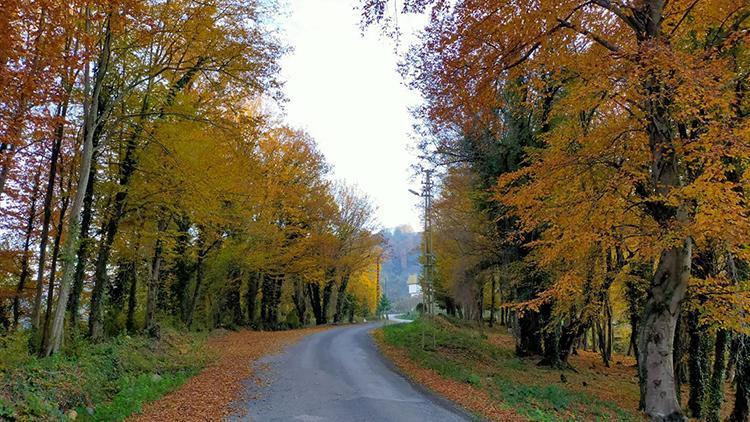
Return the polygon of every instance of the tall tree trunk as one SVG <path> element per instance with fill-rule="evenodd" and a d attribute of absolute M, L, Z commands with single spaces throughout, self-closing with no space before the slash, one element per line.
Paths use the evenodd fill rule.
<path fill-rule="evenodd" d="M 163 242 L 161 237 L 167 226 L 167 219 L 161 216 L 157 224 L 157 238 L 154 249 L 154 253 L 151 265 L 151 270 L 149 280 L 147 287 L 147 297 L 146 310 L 145 327 L 150 336 L 155 337 L 159 337 L 159 329 L 156 323 L 156 310 L 161 281 L 160 276 L 162 262 Z"/>
<path fill-rule="evenodd" d="M 114 233 L 105 229 L 105 234 L 100 243 L 94 270 L 94 283 L 90 303 L 88 326 L 88 335 L 92 342 L 96 342 L 101 341 L 103 337 L 103 299 L 107 274 L 107 268 L 109 252 L 112 243 L 114 239 Z"/>
<path fill-rule="evenodd" d="M 674 345 L 673 359 L 674 375 L 676 388 L 676 392 L 678 403 L 682 403 L 682 393 L 681 389 L 684 377 L 682 361 L 685 355 L 685 348 L 684 344 L 685 336 L 683 335 L 685 323 L 683 313 L 681 313 L 677 321 Z"/>
<path fill-rule="evenodd" d="M 114 313 L 120 313 L 125 303 L 126 294 L 131 284 L 131 278 L 134 276 L 136 263 L 135 260 L 130 257 L 122 257 L 118 260 L 117 267 L 117 272 L 114 283 L 112 283 L 109 295 L 111 307 L 113 308 Z"/>
<path fill-rule="evenodd" d="M 324 286 L 323 292 L 322 303 L 322 323 L 328 323 L 328 318 L 331 313 L 330 309 L 332 298 L 333 290 L 335 283 L 335 270 L 326 270 L 326 282 Z"/>
<path fill-rule="evenodd" d="M 543 359 L 537 364 L 556 368 L 562 368 L 563 366 L 560 360 L 560 324 L 552 318 L 552 309 L 553 305 L 550 303 L 546 303 L 540 307 L 540 315 L 544 325 L 542 329 L 543 353 Z"/>
<path fill-rule="evenodd" d="M 689 340 L 690 338 L 690 353 L 688 361 L 689 369 L 690 393 L 688 401 L 688 408 L 692 417 L 699 419 L 703 418 L 703 404 L 707 386 L 708 358 L 708 345 L 702 329 L 699 324 L 699 316 L 697 311 L 691 311 L 687 317 Z"/>
<path fill-rule="evenodd" d="M 589 347 L 588 340 L 588 334 L 590 330 L 589 328 L 586 328 L 583 333 L 581 340 L 581 345 L 584 351 L 588 351 Z"/>
<path fill-rule="evenodd" d="M 562 326 L 558 340 L 558 347 L 559 363 L 563 367 L 569 367 L 568 361 L 570 354 L 576 354 L 575 347 L 576 343 L 580 343 L 580 340 L 584 338 L 585 332 L 589 323 L 585 323 L 576 317 Z"/>
<path fill-rule="evenodd" d="M 103 233 L 95 262 L 94 283 L 91 299 L 89 318 L 88 335 L 92 341 L 100 341 L 103 336 L 103 308 L 104 294 L 108 283 L 107 267 L 113 242 L 118 231 L 121 219 L 124 215 L 130 180 L 135 170 L 136 164 L 135 156 L 137 141 L 142 129 L 142 123 L 137 128 L 128 140 L 124 157 L 120 167 L 119 185 L 118 190 L 115 194 L 111 209 L 111 213 L 103 226 Z M 148 105 L 148 93 L 144 98 L 141 111 L 146 112 Z"/>
<path fill-rule="evenodd" d="M 136 329 L 135 325 L 135 313 L 137 305 L 137 282 L 138 280 L 137 263 L 134 263 L 133 270 L 133 274 L 129 277 L 130 281 L 128 297 L 128 302 L 126 322 L 126 330 L 131 333 L 135 332 Z"/>
<path fill-rule="evenodd" d="M 598 338 L 598 344 L 602 361 L 605 367 L 610 367 L 609 358 L 607 353 L 606 338 L 607 335 L 606 330 L 606 326 L 602 325 L 600 315 L 595 322 L 597 328 Z"/>
<path fill-rule="evenodd" d="M 0 326 L 7 332 L 11 327 L 12 322 L 11 317 L 9 313 L 12 307 L 6 299 L 0 299 Z"/>
<path fill-rule="evenodd" d="M 25 229 L 25 235 L 23 251 L 21 257 L 19 282 L 17 286 L 16 293 L 13 298 L 13 326 L 17 327 L 20 317 L 20 301 L 26 288 L 26 284 L 30 275 L 29 263 L 30 253 L 30 248 L 36 214 L 37 199 L 39 191 L 40 175 L 41 172 L 37 172 L 35 176 L 31 194 L 29 212 Z"/>
<path fill-rule="evenodd" d="M 347 286 L 350 279 L 350 275 L 347 271 L 342 275 L 341 282 L 338 287 L 336 302 L 336 310 L 334 316 L 334 323 L 339 323 L 345 318 L 344 311 L 345 300 Z"/>
<path fill-rule="evenodd" d="M 606 294 L 605 307 L 605 314 L 606 318 L 607 334 L 606 350 L 607 360 L 606 365 L 608 368 L 611 361 L 613 352 L 613 323 L 612 308 L 609 296 L 608 290 Z"/>
<path fill-rule="evenodd" d="M 348 312 L 349 310 L 349 315 L 348 322 L 351 324 L 355 323 L 354 322 L 355 312 L 355 308 L 353 300 L 351 300 L 350 302 L 349 300 Z"/>
<path fill-rule="evenodd" d="M 199 250 L 195 266 L 196 280 L 191 301 L 188 307 L 188 312 L 184 318 L 189 329 L 192 325 L 192 324 L 200 293 L 205 274 L 205 270 L 204 266 L 205 260 L 211 250 L 222 242 L 220 237 L 207 247 L 205 245 L 205 232 L 203 228 L 199 227 L 200 229 L 197 242 Z"/>
<path fill-rule="evenodd" d="M 639 357 L 637 339 L 639 328 L 639 322 L 641 317 L 643 305 L 645 301 L 645 292 L 642 291 L 642 286 L 639 280 L 646 277 L 650 274 L 650 268 L 648 269 L 643 265 L 637 262 L 632 262 L 630 266 L 634 269 L 629 273 L 633 278 L 625 284 L 625 294 L 628 305 L 628 313 L 631 330 L 629 342 L 629 355 L 632 350 L 633 355 L 637 358 Z M 642 406 L 638 407 L 642 410 Z"/>
<path fill-rule="evenodd" d="M 279 308 L 281 304 L 281 295 L 283 286 L 283 282 L 286 276 L 277 273 L 274 277 L 274 287 L 273 294 L 274 292 L 273 300 L 271 306 L 271 320 L 274 321 L 274 324 L 278 323 L 279 315 Z"/>
<path fill-rule="evenodd" d="M 490 314 L 489 319 L 489 327 L 494 327 L 495 315 L 496 301 L 495 297 L 496 287 L 496 273 L 492 273 L 491 292 Z"/>
<path fill-rule="evenodd" d="M 60 155 L 64 133 L 64 119 L 67 117 L 68 99 L 58 104 L 56 112 L 56 117 L 62 120 L 56 125 L 54 140 L 52 146 L 50 163 L 47 184 L 43 206 L 43 217 L 40 237 L 39 256 L 37 275 L 37 282 L 33 309 L 32 314 L 32 329 L 39 330 L 41 322 L 41 310 L 46 260 L 47 246 L 49 235 L 49 229 L 52 222 L 52 212 L 55 184 L 57 177 L 58 160 Z M 52 300 L 51 296 L 48 296 L 48 301 Z"/>
<path fill-rule="evenodd" d="M 97 112 L 103 81 L 109 65 L 111 41 L 111 30 L 110 19 L 108 16 L 104 37 L 102 49 L 98 59 L 95 79 L 90 101 L 85 108 L 85 124 L 83 148 L 79 171 L 76 196 L 73 202 L 67 231 L 69 235 L 66 240 L 62 255 L 63 261 L 63 267 L 60 291 L 55 314 L 48 343 L 43 345 L 44 354 L 50 355 L 59 351 L 62 345 L 64 321 L 68 297 L 73 276 L 73 265 L 78 244 L 78 239 L 80 228 L 80 216 L 84 198 L 87 187 L 93 151 L 93 134 L 98 114 Z M 84 75 L 85 83 L 85 92 L 88 92 L 88 82 L 89 76 L 87 70 Z"/>
<path fill-rule="evenodd" d="M 51 318 L 52 308 L 54 293 L 54 286 L 56 281 L 57 267 L 60 251 L 61 242 L 65 217 L 69 203 L 69 196 L 66 196 L 62 201 L 59 215 L 59 219 L 53 245 L 52 258 L 50 269 L 50 278 L 48 287 L 44 323 L 42 334 L 42 344 L 46 344 Z M 67 190 L 70 191 L 72 178 L 71 176 L 68 183 Z M 62 184 L 62 176 L 61 178 L 61 186 Z"/>
<path fill-rule="evenodd" d="M 172 285 L 173 311 L 175 315 L 179 315 L 182 320 L 186 322 L 189 304 L 189 298 L 188 289 L 196 267 L 189 256 L 188 251 L 190 247 L 190 236 L 189 232 L 191 225 L 190 219 L 184 215 L 176 221 L 179 233 L 174 249 L 175 257 L 175 263 L 172 271 L 174 274 L 175 281 Z"/>
<path fill-rule="evenodd" d="M 186 320 L 189 329 L 192 325 L 193 321 L 198 302 L 200 291 L 204 277 L 205 272 L 204 267 L 204 256 L 200 253 L 196 265 L 196 280 L 192 297 L 189 309 Z"/>
<path fill-rule="evenodd" d="M 515 352 L 517 356 L 522 357 L 537 355 L 542 355 L 543 351 L 541 339 L 541 331 L 540 316 L 539 312 L 527 311 L 517 316 L 516 322 L 514 325 L 514 329 L 517 339 Z"/>
<path fill-rule="evenodd" d="M 252 327 L 255 326 L 256 322 L 257 298 L 260 286 L 260 280 L 262 279 L 262 275 L 256 271 L 252 271 L 249 275 L 246 296 L 245 298 L 248 317 L 247 319 L 248 325 Z"/>
<path fill-rule="evenodd" d="M 306 307 L 307 296 L 305 287 L 304 282 L 300 277 L 296 276 L 294 278 L 294 283 L 293 300 L 300 324 L 303 326 L 307 325 L 306 317 L 307 305 Z"/>
<path fill-rule="evenodd" d="M 80 240 L 77 253 L 77 259 L 68 306 L 69 319 L 73 329 L 77 329 L 79 318 L 79 314 L 80 298 L 82 293 L 87 263 L 92 240 L 89 235 L 90 228 L 93 216 L 93 199 L 97 168 L 96 163 L 96 152 L 93 154 L 89 174 L 89 181 L 87 185 L 83 202 L 82 216 L 79 236 Z M 101 125 L 97 125 L 92 141 L 95 150 L 98 145 L 99 136 L 101 131 Z"/>
<path fill-rule="evenodd" d="M 683 246 L 673 248 L 662 253 L 647 299 L 638 337 L 638 348 L 639 356 L 638 363 L 645 411 L 652 419 L 668 421 L 682 421 L 684 417 L 677 399 L 673 363 L 673 345 L 676 325 L 681 302 L 684 297 L 690 272 L 691 250 L 691 240 L 685 240 Z"/>
<path fill-rule="evenodd" d="M 321 303 L 320 286 L 315 282 L 307 283 L 307 287 L 312 308 L 314 317 L 316 322 L 316 325 L 320 325 L 324 323 L 323 310 Z"/>
<path fill-rule="evenodd" d="M 720 416 L 721 406 L 724 400 L 724 393 L 723 389 L 725 377 L 726 363 L 726 353 L 729 342 L 729 332 L 723 329 L 719 329 L 716 335 L 715 350 L 713 368 L 706 404 L 706 413 L 705 411 L 706 420 L 710 422 L 720 422 Z"/>
<path fill-rule="evenodd" d="M 747 422 L 750 418 L 750 337 L 745 335 L 741 335 L 738 340 L 737 358 L 735 378 L 736 387 L 734 408 L 729 419 L 732 422 Z"/>
<path fill-rule="evenodd" d="M 481 332 L 483 328 L 484 320 L 484 287 L 485 287 L 484 283 L 480 283 L 477 293 L 476 299 L 477 313 L 477 322 Z"/>
<path fill-rule="evenodd" d="M 649 287 L 638 335 L 638 362 L 642 401 L 647 415 L 655 420 L 682 421 L 684 416 L 676 396 L 672 353 L 676 323 L 687 288 L 692 256 L 692 238 L 675 239 L 675 245 L 662 251 Z M 689 215 L 685 204 L 671 205 L 663 199 L 671 196 L 673 191 L 681 186 L 683 180 L 681 159 L 674 143 L 674 126 L 670 110 L 673 100 L 674 90 L 667 87 L 661 73 L 652 70 L 655 66 L 653 54 L 647 53 L 659 48 L 670 48 L 662 33 L 662 23 L 666 1 L 662 0 L 650 0 L 639 2 L 633 7 L 634 23 L 637 28 L 637 41 L 644 54 L 637 56 L 638 64 L 646 69 L 641 81 L 641 87 L 644 95 L 640 106 L 644 113 L 643 121 L 648 139 L 651 160 L 650 185 L 643 188 L 648 204 L 647 211 L 659 226 L 666 228 L 689 222 Z M 668 235 L 677 234 L 672 230 Z"/>
<path fill-rule="evenodd" d="M 281 296 L 281 292 L 284 276 L 279 274 L 263 273 L 261 309 L 261 322 L 264 328 L 271 329 L 278 329 L 278 312 Z"/>
<path fill-rule="evenodd" d="M 1 143 L 0 146 L 0 199 L 5 192 L 4 189 L 10 172 L 12 160 L 14 153 L 14 148 L 12 144 L 8 143 Z"/>
<path fill-rule="evenodd" d="M 230 317 L 230 327 L 235 328 L 241 326 L 243 322 L 243 316 L 241 307 L 240 296 L 241 287 L 243 276 L 242 271 L 238 266 L 232 265 L 227 275 L 227 281 L 222 300 L 223 304 L 222 308 L 225 315 Z"/>

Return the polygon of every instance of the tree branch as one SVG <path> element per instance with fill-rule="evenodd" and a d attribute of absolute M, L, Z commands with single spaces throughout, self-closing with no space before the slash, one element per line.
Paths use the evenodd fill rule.
<path fill-rule="evenodd" d="M 580 28 L 576 26 L 569 21 L 558 18 L 558 21 L 561 27 L 568 28 L 573 30 L 585 36 L 589 37 L 599 44 L 611 51 L 615 53 L 620 53 L 620 48 L 608 41 L 602 37 L 586 29 Z"/>

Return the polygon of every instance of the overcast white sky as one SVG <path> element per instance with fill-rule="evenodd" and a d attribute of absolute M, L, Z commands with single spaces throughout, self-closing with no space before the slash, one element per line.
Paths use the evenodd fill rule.
<path fill-rule="evenodd" d="M 418 198 L 408 193 L 407 188 L 418 188 L 418 181 L 410 179 L 410 166 L 416 159 L 411 146 L 412 121 L 408 108 L 419 101 L 419 96 L 404 86 L 396 70 L 398 56 L 394 53 L 393 43 L 385 38 L 374 28 L 362 36 L 359 26 L 359 13 L 354 9 L 360 0 L 286 0 L 285 16 L 280 19 L 283 39 L 295 50 L 282 60 L 282 75 L 286 82 L 285 91 L 289 100 L 286 106 L 287 121 L 292 125 L 306 130 L 315 138 L 320 148 L 334 168 L 335 177 L 357 186 L 369 195 L 378 207 L 378 219 L 385 228 L 409 223 L 416 229 L 420 228 Z M 404 21 L 401 26 L 412 23 Z"/>

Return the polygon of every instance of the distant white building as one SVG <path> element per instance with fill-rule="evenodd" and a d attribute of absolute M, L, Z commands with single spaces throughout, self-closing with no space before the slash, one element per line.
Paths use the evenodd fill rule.
<path fill-rule="evenodd" d="M 413 274 L 408 277 L 407 284 L 410 297 L 416 297 L 421 295 L 422 291 L 421 286 L 419 283 L 418 278 L 416 274 Z"/>

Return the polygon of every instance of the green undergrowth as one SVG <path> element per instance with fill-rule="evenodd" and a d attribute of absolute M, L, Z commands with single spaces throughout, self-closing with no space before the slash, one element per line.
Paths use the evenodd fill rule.
<path fill-rule="evenodd" d="M 422 366 L 434 370 L 444 377 L 464 382 L 485 391 L 504 408 L 509 408 L 532 421 L 555 421 L 602 420 L 637 421 L 642 419 L 635 411 L 619 407 L 615 401 L 581 390 L 597 388 L 593 386 L 573 388 L 573 382 L 561 382 L 560 371 L 537 366 L 535 361 L 516 358 L 511 347 L 505 347 L 491 343 L 486 333 L 457 322 L 453 323 L 439 316 L 431 321 L 421 318 L 407 324 L 390 325 L 383 328 L 383 338 L 386 343 L 406 350 L 410 358 Z M 567 372 L 567 378 L 576 379 L 587 375 Z"/>
<path fill-rule="evenodd" d="M 143 404 L 157 399 L 178 387 L 203 367 L 209 359 L 205 346 L 206 335 L 176 331 L 162 328 L 161 339 L 156 340 L 141 336 L 119 336 L 98 344 L 92 344 L 85 340 L 71 340 L 62 354 L 42 359 L 27 353 L 28 338 L 25 333 L 17 333 L 0 339 L 0 420 L 64 420 L 69 419 L 99 421 L 111 421 L 122 420 L 139 410 Z"/>

